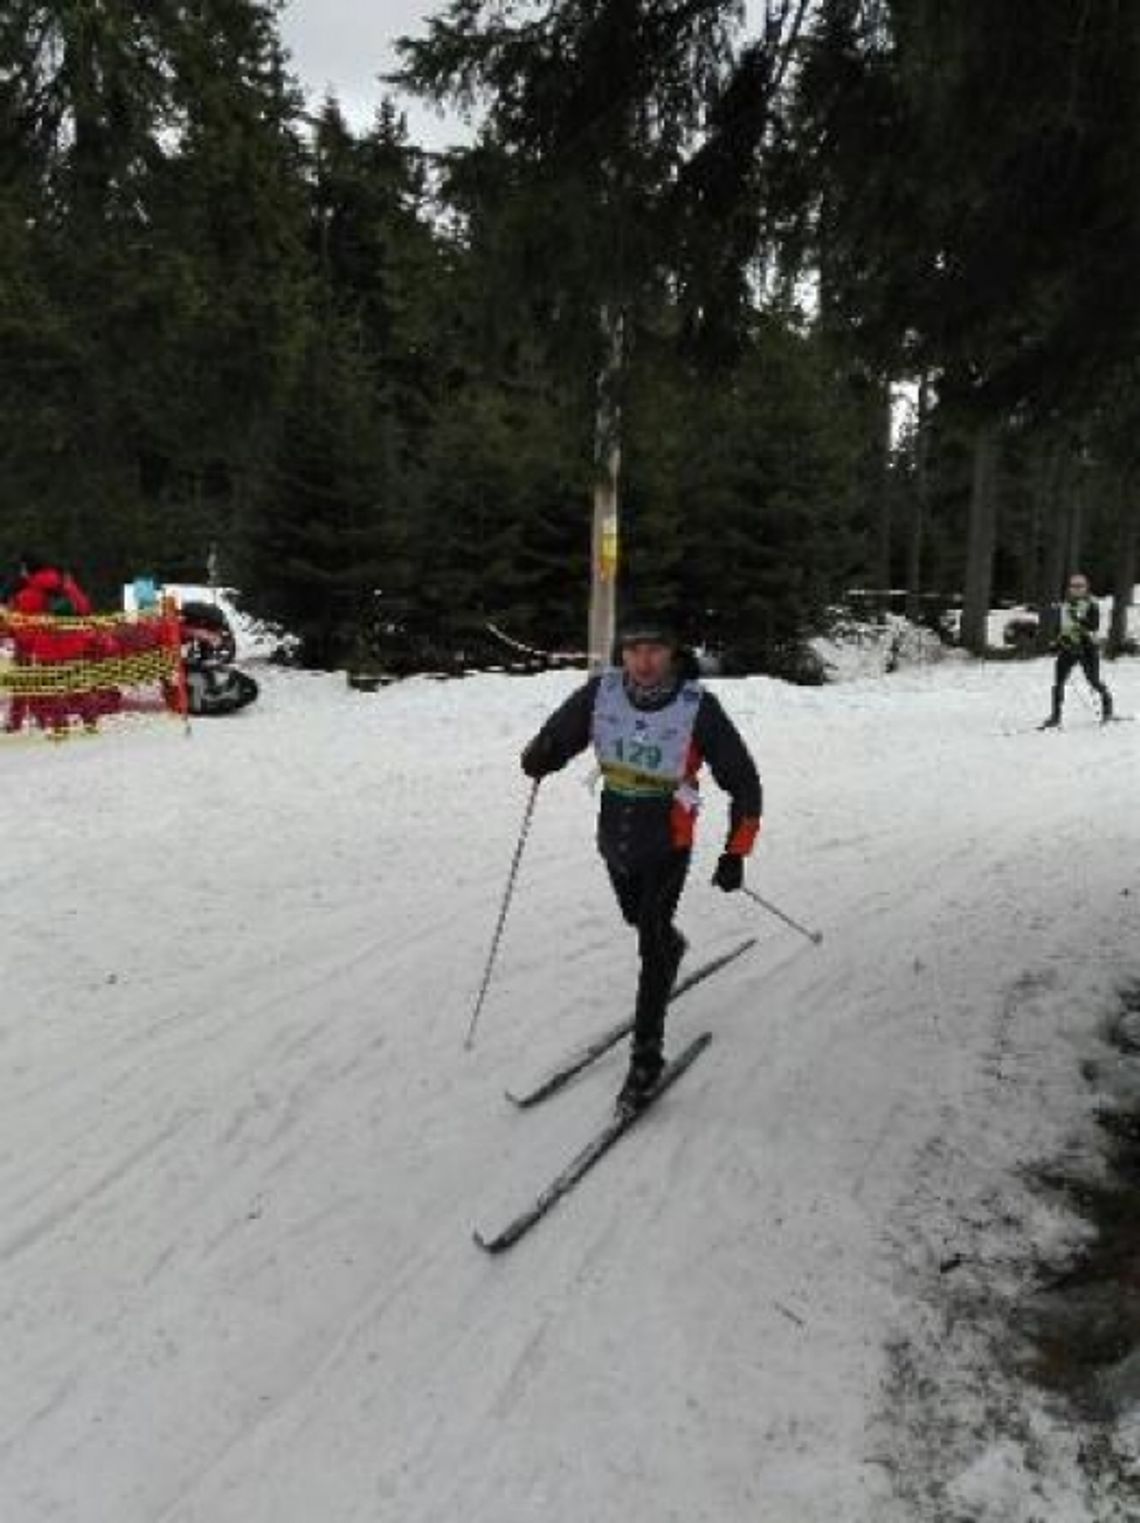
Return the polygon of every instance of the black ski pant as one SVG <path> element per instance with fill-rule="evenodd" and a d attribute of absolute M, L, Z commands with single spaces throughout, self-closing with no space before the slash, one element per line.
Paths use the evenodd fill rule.
<path fill-rule="evenodd" d="M 641 963 L 637 995 L 633 1041 L 634 1053 L 659 1053 L 662 1045 L 665 1015 L 669 995 L 684 949 L 684 941 L 672 922 L 685 882 L 692 853 L 681 849 L 627 871 L 607 861 L 608 872 L 624 919 L 637 930 Z"/>
<path fill-rule="evenodd" d="M 1101 697 L 1103 718 L 1111 718 L 1113 710 L 1111 693 L 1100 677 L 1100 660 L 1098 648 L 1091 643 L 1076 649 L 1064 647 L 1057 653 L 1052 698 L 1052 717 L 1055 721 L 1060 719 L 1064 699 L 1064 688 L 1074 668 L 1079 664 L 1090 685 Z"/>

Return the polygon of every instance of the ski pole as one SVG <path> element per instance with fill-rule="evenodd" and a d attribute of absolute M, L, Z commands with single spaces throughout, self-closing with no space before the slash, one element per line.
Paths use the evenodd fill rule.
<path fill-rule="evenodd" d="M 760 906 L 817 945 L 823 941 L 823 931 L 808 929 L 745 885 L 742 885 L 743 892 Z"/>
<path fill-rule="evenodd" d="M 535 779 L 527 804 L 512 863 L 509 876 L 483 978 L 475 1004 L 464 1045 L 468 1051 L 474 1046 L 475 1033 L 488 990 L 527 838 L 530 830 L 537 801 L 540 779 Z"/>

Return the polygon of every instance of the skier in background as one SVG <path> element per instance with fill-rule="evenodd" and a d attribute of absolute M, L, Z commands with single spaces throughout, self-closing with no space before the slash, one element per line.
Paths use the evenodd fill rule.
<path fill-rule="evenodd" d="M 596 837 L 623 917 L 638 933 L 640 971 L 629 1069 L 617 1103 L 627 1114 L 640 1108 L 650 1097 L 663 1067 L 663 1040 L 666 1006 L 687 942 L 672 922 L 689 868 L 699 798 L 697 776 L 706 760 L 718 785 L 731 796 L 728 835 L 712 881 L 725 892 L 737 891 L 743 884 L 743 863 L 761 829 L 762 791 L 756 768 L 746 746 L 717 699 L 699 685 L 695 662 L 662 621 L 646 620 L 626 625 L 614 651 L 619 664 L 589 679 L 551 716 L 521 754 L 522 770 L 535 781 L 562 768 L 593 741 L 603 781 Z"/>
<path fill-rule="evenodd" d="M 1100 659 L 1096 635 L 1100 622 L 1099 604 L 1091 597 L 1088 578 L 1080 572 L 1070 576 L 1065 600 L 1050 609 L 1046 626 L 1050 639 L 1050 648 L 1056 652 L 1051 714 L 1039 728 L 1044 729 L 1060 727 L 1065 686 L 1075 666 L 1079 664 L 1090 685 L 1100 695 L 1102 724 L 1113 719 L 1113 700 L 1109 690 L 1100 677 Z"/>

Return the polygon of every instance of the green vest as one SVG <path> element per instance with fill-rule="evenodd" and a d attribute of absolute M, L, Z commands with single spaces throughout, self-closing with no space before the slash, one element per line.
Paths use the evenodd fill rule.
<path fill-rule="evenodd" d="M 1074 601 L 1069 600 L 1061 604 L 1059 640 L 1061 644 L 1073 648 L 1079 648 L 1090 636 L 1090 632 L 1082 622 L 1091 606 L 1091 598 L 1085 598 Z"/>

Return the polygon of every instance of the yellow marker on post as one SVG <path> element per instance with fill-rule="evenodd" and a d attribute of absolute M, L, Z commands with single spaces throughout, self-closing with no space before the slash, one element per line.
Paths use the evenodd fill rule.
<path fill-rule="evenodd" d="M 603 581 L 612 582 L 616 579 L 619 555 L 619 540 L 618 519 L 616 515 L 610 515 L 603 519 L 600 540 L 598 574 Z"/>

